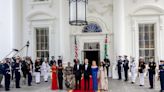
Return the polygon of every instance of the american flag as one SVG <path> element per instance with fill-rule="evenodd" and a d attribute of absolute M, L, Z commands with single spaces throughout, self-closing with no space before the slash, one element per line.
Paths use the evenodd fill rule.
<path fill-rule="evenodd" d="M 107 45 L 108 39 L 107 34 L 106 34 L 104 47 L 104 59 L 106 59 L 108 55 L 107 52 Z"/>
<path fill-rule="evenodd" d="M 75 41 L 75 59 L 78 60 L 78 48 L 77 43 L 76 36 L 74 37 L 75 39 L 74 43 Z"/>

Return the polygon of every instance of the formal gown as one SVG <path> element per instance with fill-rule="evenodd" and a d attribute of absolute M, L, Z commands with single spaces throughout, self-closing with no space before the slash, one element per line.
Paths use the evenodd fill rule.
<path fill-rule="evenodd" d="M 54 90 L 58 89 L 57 82 L 57 67 L 53 65 L 52 68 L 52 90 Z"/>
<path fill-rule="evenodd" d="M 92 67 L 91 70 L 92 74 L 93 86 L 93 90 L 96 91 L 98 90 L 98 81 L 97 77 L 98 71 L 98 67 Z"/>
<path fill-rule="evenodd" d="M 107 92 L 108 88 L 108 79 L 106 67 L 101 66 L 99 70 L 100 72 L 100 89 L 102 90 L 106 90 Z"/>

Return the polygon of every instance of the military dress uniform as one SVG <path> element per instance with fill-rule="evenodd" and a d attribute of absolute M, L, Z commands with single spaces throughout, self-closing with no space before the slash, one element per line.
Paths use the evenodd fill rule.
<path fill-rule="evenodd" d="M 40 69 L 41 67 L 39 62 L 35 62 L 35 81 L 38 85 L 40 82 L 41 70 Z"/>
<path fill-rule="evenodd" d="M 117 62 L 118 75 L 119 78 L 117 79 L 121 80 L 122 78 L 121 73 L 122 61 L 120 58 Z"/>
<path fill-rule="evenodd" d="M 136 64 L 134 60 L 133 59 L 130 65 L 131 78 L 131 83 L 134 84 L 136 79 Z"/>
<path fill-rule="evenodd" d="M 9 63 L 5 63 L 4 65 L 4 69 L 5 83 L 5 90 L 8 91 L 10 90 L 10 77 L 11 75 Z"/>
<path fill-rule="evenodd" d="M 20 63 L 15 63 L 14 67 L 15 77 L 16 81 L 15 79 L 16 84 L 16 88 L 20 88 L 20 81 L 21 77 L 20 70 L 21 72 L 20 67 Z"/>
<path fill-rule="evenodd" d="M 125 81 L 128 81 L 128 73 L 129 65 L 129 61 L 130 60 L 126 59 L 122 62 L 124 62 L 123 65 L 125 76 Z"/>
<path fill-rule="evenodd" d="M 140 84 L 140 86 L 144 86 L 144 74 L 146 66 L 144 62 L 139 62 L 139 71 L 138 69 L 139 74 Z"/>
<path fill-rule="evenodd" d="M 159 75 L 161 87 L 161 92 L 164 92 L 164 60 L 163 62 L 162 60 L 163 64 L 160 64 L 159 67 Z"/>
<path fill-rule="evenodd" d="M 33 66 L 31 62 L 29 60 L 27 67 L 28 80 L 28 86 L 31 86 L 32 78 L 32 66 Z"/>
<path fill-rule="evenodd" d="M 154 88 L 154 82 L 153 84 L 154 80 L 155 72 L 156 67 L 156 63 L 154 62 L 150 62 L 149 65 L 149 69 L 148 70 L 149 74 L 149 78 L 150 88 Z"/>
<path fill-rule="evenodd" d="M 74 77 L 73 72 L 73 67 L 69 66 L 68 65 L 65 69 L 65 84 L 67 88 L 73 89 L 74 85 L 74 78 L 73 75 Z"/>
<path fill-rule="evenodd" d="M 110 61 L 109 59 L 104 59 L 105 64 L 107 72 L 107 76 L 109 77 L 109 73 Z"/>

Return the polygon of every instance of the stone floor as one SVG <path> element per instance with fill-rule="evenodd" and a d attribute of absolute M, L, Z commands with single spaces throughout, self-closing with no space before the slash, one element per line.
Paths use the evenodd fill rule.
<path fill-rule="evenodd" d="M 149 89 L 148 79 L 145 79 L 145 85 L 144 87 L 140 87 L 139 85 L 138 78 L 137 81 L 135 84 L 131 84 L 130 82 L 126 82 L 118 80 L 109 79 L 109 91 L 107 92 L 159 92 L 160 87 L 159 82 L 160 81 L 156 81 L 155 85 L 155 89 Z M 50 86 L 51 88 L 51 82 L 41 82 L 41 84 L 37 84 L 33 83 L 33 86 L 29 87 L 25 85 L 21 85 L 21 88 L 19 89 L 13 88 L 13 84 L 12 82 L 11 87 L 10 92 L 63 92 L 67 92 L 66 90 L 62 90 L 62 91 L 61 90 L 51 91 Z M 0 88 L 0 92 L 5 92 L 4 89 L 5 88 Z M 83 92 L 82 90 L 81 92 Z"/>

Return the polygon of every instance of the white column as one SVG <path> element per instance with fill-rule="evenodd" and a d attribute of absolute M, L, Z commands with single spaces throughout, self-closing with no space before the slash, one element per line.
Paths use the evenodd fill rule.
<path fill-rule="evenodd" d="M 12 17 L 11 22 L 12 20 L 11 24 L 12 28 L 11 26 L 12 36 L 12 48 L 19 49 L 22 47 L 22 40 L 23 42 L 22 37 L 22 0 L 11 0 L 12 4 L 11 2 L 11 17 L 12 15 L 11 19 Z"/>
<path fill-rule="evenodd" d="M 124 2 L 126 1 L 122 0 L 113 0 L 113 19 L 114 17 L 113 24 L 114 40 L 114 48 L 115 54 L 116 56 L 121 55 L 121 56 L 125 55 L 125 21 L 124 6 Z M 115 71 L 115 67 L 117 66 L 114 66 L 113 71 L 113 78 L 117 78 L 117 71 Z M 117 60 L 116 58 L 115 60 Z"/>

